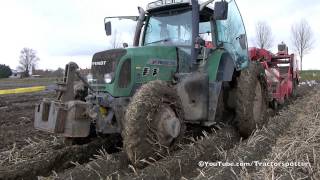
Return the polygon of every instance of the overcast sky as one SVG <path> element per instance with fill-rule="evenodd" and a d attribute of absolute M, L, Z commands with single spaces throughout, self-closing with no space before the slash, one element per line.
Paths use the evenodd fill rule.
<path fill-rule="evenodd" d="M 63 66 L 70 61 L 74 61 L 78 63 L 81 68 L 90 67 L 91 58 L 94 53 L 105 49 L 109 46 L 107 38 L 105 35 L 103 20 L 105 16 L 128 15 L 137 15 L 137 6 L 145 7 L 150 0 L 125 0 L 119 1 L 113 0 L 0 0 L 0 64 L 6 64 L 15 69 L 18 65 L 20 50 L 24 47 L 28 47 L 36 50 L 40 59 L 37 67 L 44 69 L 55 69 Z M 320 59 L 318 55 L 320 51 L 320 0 L 261 0 L 257 1 L 249 0 L 238 0 L 237 2 L 243 17 L 247 30 L 249 43 L 252 47 L 255 33 L 255 24 L 259 21 L 266 21 L 272 28 L 275 40 L 274 47 L 279 43 L 283 41 L 290 45 L 290 39 L 291 25 L 296 22 L 302 19 L 306 19 L 312 27 L 316 41 L 314 50 L 304 58 L 304 69 L 320 69 Z"/>

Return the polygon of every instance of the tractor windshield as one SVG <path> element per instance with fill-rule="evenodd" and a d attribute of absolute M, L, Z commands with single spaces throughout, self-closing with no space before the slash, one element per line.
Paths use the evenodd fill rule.
<path fill-rule="evenodd" d="M 105 19 L 105 23 L 109 21 L 112 25 L 110 30 L 112 35 L 108 35 L 107 39 L 110 49 L 119 48 L 123 47 L 123 43 L 129 44 L 127 45 L 132 47 L 133 43 L 134 35 L 138 17 L 134 16 L 119 16 L 117 17 L 106 17 Z"/>
<path fill-rule="evenodd" d="M 151 15 L 148 21 L 145 31 L 144 46 L 154 45 L 158 45 L 179 46 L 191 46 L 192 28 L 192 14 L 191 10 L 170 11 L 162 12 L 158 14 Z"/>

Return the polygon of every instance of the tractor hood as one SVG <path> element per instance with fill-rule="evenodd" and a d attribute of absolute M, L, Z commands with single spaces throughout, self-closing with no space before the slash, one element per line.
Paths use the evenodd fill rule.
<path fill-rule="evenodd" d="M 94 55 L 92 60 L 91 71 L 94 81 L 95 79 L 95 84 L 104 84 L 105 82 L 104 78 L 105 74 L 115 73 L 114 72 L 118 64 L 120 59 L 125 55 L 126 55 L 127 51 L 124 49 L 111 49 L 113 50 L 102 51 L 104 52 L 99 52 Z"/>
<path fill-rule="evenodd" d="M 132 63 L 134 71 L 135 83 L 146 83 L 146 82 L 158 79 L 165 80 L 171 80 L 171 75 L 177 71 L 177 48 L 172 46 L 173 47 L 163 46 L 146 46 L 142 47 L 128 49 L 128 53 L 132 59 Z"/>
<path fill-rule="evenodd" d="M 90 83 L 96 90 L 106 92 L 115 97 L 131 96 L 135 89 L 146 82 L 156 80 L 171 81 L 174 74 L 177 70 L 178 65 L 177 58 L 177 47 L 163 46 L 145 46 L 143 47 L 139 47 L 123 49 L 113 49 L 97 53 L 93 56 L 91 72 L 94 80 Z M 105 79 L 107 74 L 111 74 L 113 79 L 108 84 Z"/>

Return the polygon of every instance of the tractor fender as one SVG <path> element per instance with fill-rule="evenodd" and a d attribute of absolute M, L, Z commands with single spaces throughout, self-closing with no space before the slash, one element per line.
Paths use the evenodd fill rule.
<path fill-rule="evenodd" d="M 230 54 L 225 52 L 226 53 L 223 53 L 220 59 L 219 64 L 216 80 L 219 81 L 225 81 L 229 82 L 233 80 L 232 79 L 235 68 L 234 62 Z"/>
<path fill-rule="evenodd" d="M 209 82 L 215 82 L 228 81 L 232 81 L 232 77 L 235 69 L 235 65 L 232 57 L 229 53 L 222 49 L 216 49 L 211 55 L 208 59 L 207 66 L 207 70 L 209 77 Z"/>
<path fill-rule="evenodd" d="M 231 81 L 235 67 L 232 58 L 229 53 L 221 49 L 217 49 L 212 53 L 207 62 L 206 71 L 200 71 L 184 75 L 177 87 L 178 94 L 182 102 L 182 104 L 185 115 L 184 119 L 190 123 L 201 123 L 206 126 L 209 126 L 215 123 L 215 118 L 223 81 Z"/>

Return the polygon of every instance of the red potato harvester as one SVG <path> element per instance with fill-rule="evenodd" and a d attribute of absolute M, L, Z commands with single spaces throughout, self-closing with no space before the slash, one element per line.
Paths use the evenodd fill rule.
<path fill-rule="evenodd" d="M 294 54 L 288 54 L 288 48 L 285 43 L 278 44 L 278 53 L 274 54 L 267 50 L 254 47 L 249 49 L 249 53 L 251 61 L 258 61 L 262 64 L 265 69 L 265 71 L 268 87 L 268 98 L 271 106 L 275 109 L 277 109 L 278 105 L 284 104 L 288 98 L 296 96 L 296 89 L 299 82 L 299 76 L 298 63 L 296 58 Z"/>

